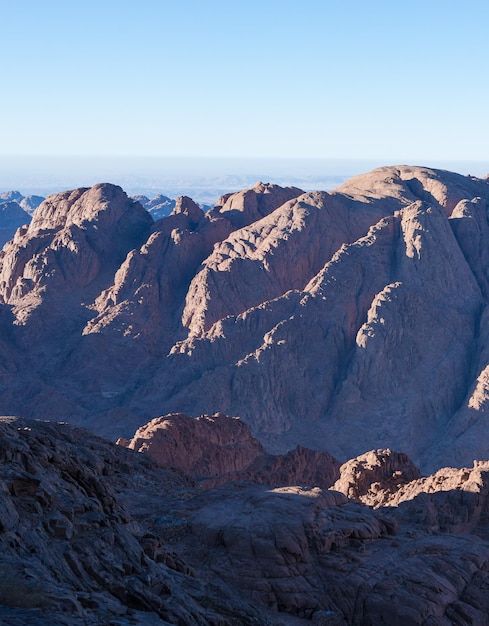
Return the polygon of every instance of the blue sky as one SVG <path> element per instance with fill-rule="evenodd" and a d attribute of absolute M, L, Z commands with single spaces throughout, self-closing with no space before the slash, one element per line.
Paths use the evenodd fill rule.
<path fill-rule="evenodd" d="M 80 155 L 229 157 L 352 158 L 430 164 L 430 160 L 488 160 L 489 137 L 487 68 L 489 59 L 489 4 L 487 0 L 458 2 L 435 0 L 400 2 L 385 1 L 269 0 L 232 2 L 216 0 L 160 0 L 116 1 L 0 0 L 2 77 L 2 95 L 0 107 L 0 155 Z"/>

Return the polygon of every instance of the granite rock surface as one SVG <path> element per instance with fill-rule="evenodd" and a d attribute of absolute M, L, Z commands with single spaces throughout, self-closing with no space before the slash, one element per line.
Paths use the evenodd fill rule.
<path fill-rule="evenodd" d="M 111 438 L 132 437 L 136 429 L 159 415 L 182 413 L 195 416 L 219 412 L 240 417 L 269 453 L 283 454 L 299 446 L 329 452 L 342 463 L 375 448 L 404 450 L 425 473 L 445 465 L 466 466 L 489 456 L 485 425 L 489 408 L 488 241 L 489 181 L 440 170 L 407 166 L 387 166 L 349 180 L 333 192 L 310 192 L 264 183 L 223 197 L 206 213 L 188 197 L 178 198 L 170 215 L 154 221 L 145 209 L 116 186 L 105 183 L 48 197 L 35 211 L 31 224 L 20 229 L 0 253 L 0 353 L 12 362 L 0 372 L 0 401 L 5 413 L 70 421 Z"/>
<path fill-rule="evenodd" d="M 0 622 L 9 626 L 54 625 L 149 625 L 172 624 L 220 626 L 339 625 L 344 626 L 489 624 L 489 538 L 487 534 L 489 464 L 482 461 L 467 469 L 446 468 L 430 476 L 421 477 L 406 455 L 385 450 L 372 451 L 344 465 L 340 480 L 356 498 L 306 482 L 281 487 L 272 471 L 270 484 L 239 480 L 204 489 L 180 471 L 160 467 L 146 455 L 113 444 L 68 424 L 5 417 L 0 419 Z M 370 497 L 371 507 L 361 501 Z"/>
<path fill-rule="evenodd" d="M 325 451 L 315 451 L 299 446 L 283 455 L 267 454 L 264 448 L 251 433 L 248 426 L 239 419 L 217 414 L 211 416 L 205 415 L 194 418 L 181 414 L 172 414 L 155 419 L 138 429 L 131 440 L 121 439 L 117 443 L 133 450 L 147 454 L 162 467 L 175 468 L 191 476 L 202 487 L 208 488 L 235 481 L 249 481 L 261 484 L 288 486 L 300 484 L 311 484 L 328 490 L 339 476 L 339 463 Z"/>

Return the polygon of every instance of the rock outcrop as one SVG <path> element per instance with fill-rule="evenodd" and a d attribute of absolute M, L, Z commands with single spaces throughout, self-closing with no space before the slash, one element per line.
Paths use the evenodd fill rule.
<path fill-rule="evenodd" d="M 362 502 L 367 505 L 376 507 L 389 503 L 393 494 L 399 494 L 402 490 L 403 486 L 411 483 L 420 477 L 420 472 L 406 454 L 388 450 L 374 450 L 348 461 L 340 467 L 340 476 L 334 485 L 334 489 L 343 493 L 348 497 Z"/>
<path fill-rule="evenodd" d="M 432 533 L 474 533 L 487 539 L 489 535 L 487 530 L 489 482 L 489 461 L 474 461 L 473 467 L 460 469 L 445 467 L 429 476 L 422 476 L 407 455 L 389 450 L 374 450 L 347 462 L 340 469 L 340 477 L 332 488 L 351 498 L 377 509 L 384 507 L 396 507 L 396 519 Z"/>
<path fill-rule="evenodd" d="M 224 476 L 224 482 L 228 482 L 230 477 L 252 464 L 257 457 L 265 454 L 262 446 L 251 434 L 248 427 L 238 419 L 219 414 L 194 418 L 181 414 L 175 414 L 155 419 L 138 429 L 130 442 L 119 442 L 131 449 L 146 453 L 162 467 L 174 467 L 199 480 Z"/>
<path fill-rule="evenodd" d="M 194 418 L 181 414 L 173 414 L 155 419 L 138 429 L 131 440 L 121 439 L 117 443 L 133 450 L 147 454 L 162 467 L 175 468 L 191 476 L 200 486 L 208 488 L 234 481 L 251 481 L 260 484 L 287 486 L 298 485 L 312 485 L 326 489 L 333 485 L 339 474 L 339 463 L 326 452 L 310 450 L 299 446 L 285 455 L 271 455 L 266 453 L 263 447 L 252 435 L 248 426 L 238 419 L 219 414 Z"/>
<path fill-rule="evenodd" d="M 192 483 L 181 474 L 156 468 L 145 455 L 136 455 L 69 426 L 43 422 L 30 422 L 15 418 L 1 418 L 0 423 L 0 542 L 1 549 L 0 618 L 1 623 L 21 626 L 35 624 L 177 624 L 235 624 L 242 619 L 242 624 L 252 624 L 258 613 L 244 602 L 235 601 L 224 591 L 222 596 L 207 594 L 205 581 L 198 580 L 189 566 L 179 559 L 163 536 L 174 530 L 177 534 L 183 530 L 178 515 L 166 517 L 176 502 L 192 493 Z M 144 522 L 145 513 L 159 528 L 162 537 L 156 536 Z M 133 507 L 144 524 L 139 523 L 129 512 Z M 157 500 L 159 516 L 149 511 Z M 228 618 L 234 611 L 237 618 Z"/>
<path fill-rule="evenodd" d="M 168 624 L 238 626 L 300 624 L 364 626 L 368 624 L 486 624 L 489 611 L 488 462 L 476 463 L 471 470 L 444 469 L 432 476 L 408 478 L 417 472 L 404 454 L 375 450 L 344 465 L 342 479 L 348 478 L 348 489 L 356 485 L 357 502 L 341 493 L 305 483 L 300 486 L 258 485 L 242 481 L 204 490 L 180 471 L 158 467 L 148 456 L 105 441 L 68 424 L 5 417 L 0 419 L 0 622 L 14 626 L 49 625 L 118 626 Z M 368 493 L 381 495 L 384 505 L 367 506 L 360 501 Z M 210 424 L 203 427 L 210 443 L 218 431 Z M 187 450 L 202 452 L 191 439 Z M 367 488 L 376 481 L 380 489 Z"/>

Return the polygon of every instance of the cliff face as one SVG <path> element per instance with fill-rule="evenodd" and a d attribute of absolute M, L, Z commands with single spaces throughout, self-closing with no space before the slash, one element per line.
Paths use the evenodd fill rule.
<path fill-rule="evenodd" d="M 206 214 L 189 198 L 179 198 L 171 214 L 155 222 L 139 203 L 129 199 L 120 188 L 107 184 L 51 196 L 37 208 L 30 226 L 20 229 L 0 254 L 1 352 L 12 357 L 11 371 L 0 372 L 0 396 L 4 412 L 65 420 L 85 425 L 108 437 L 130 436 L 145 422 L 164 413 L 213 414 L 217 411 L 240 417 L 269 452 L 283 453 L 299 445 L 330 452 L 342 462 L 369 449 L 393 447 L 407 452 L 423 469 L 466 464 L 488 455 L 485 433 L 489 394 L 488 265 L 489 258 L 488 181 L 438 170 L 403 166 L 381 168 L 347 182 L 332 193 L 303 191 L 266 184 L 225 196 Z"/>

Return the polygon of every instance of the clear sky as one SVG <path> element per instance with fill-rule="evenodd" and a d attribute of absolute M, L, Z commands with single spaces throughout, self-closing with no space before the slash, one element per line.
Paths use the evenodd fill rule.
<path fill-rule="evenodd" d="M 404 2 L 370 0 L 227 0 L 74 0 L 0 0 L 2 79 L 0 107 L 0 155 L 81 155 L 231 157 L 352 158 L 430 164 L 430 159 L 487 161 L 489 144 L 489 37 L 489 1 L 415 0 Z"/>

